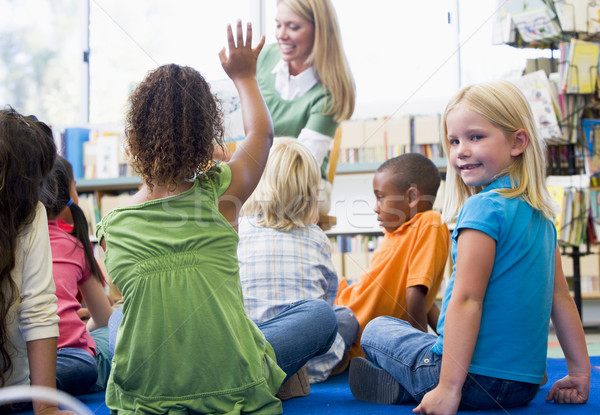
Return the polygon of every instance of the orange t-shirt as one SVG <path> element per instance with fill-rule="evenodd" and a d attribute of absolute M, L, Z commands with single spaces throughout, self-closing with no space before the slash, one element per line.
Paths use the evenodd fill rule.
<path fill-rule="evenodd" d="M 426 299 L 427 311 L 432 306 L 443 278 L 444 269 L 449 252 L 449 232 L 447 226 L 442 222 L 440 213 L 430 210 L 418 214 L 391 233 L 384 232 L 384 237 L 374 253 L 368 270 L 362 274 L 359 281 L 349 286 L 345 279 L 340 280 L 338 293 L 334 304 L 349 307 L 355 314 L 360 326 L 359 338 L 350 350 L 350 357 L 364 356 L 360 343 L 360 338 L 367 323 L 378 316 L 390 316 L 406 320 L 406 291 L 408 287 L 422 285 L 428 288 Z"/>

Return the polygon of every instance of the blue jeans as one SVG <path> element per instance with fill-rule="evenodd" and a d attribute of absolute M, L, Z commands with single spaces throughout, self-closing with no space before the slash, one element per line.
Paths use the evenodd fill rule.
<path fill-rule="evenodd" d="M 327 352 L 333 343 L 337 334 L 337 323 L 336 316 L 331 306 L 323 300 L 309 299 L 292 304 L 271 319 L 257 325 L 275 351 L 278 366 L 286 373 L 286 380 L 300 369 L 312 358 Z"/>
<path fill-rule="evenodd" d="M 95 359 L 98 370 L 98 377 L 94 385 L 90 388 L 89 392 L 105 391 L 110 372 L 113 353 L 110 352 L 109 347 L 109 340 L 108 327 L 106 326 L 97 329 L 91 332 L 90 333 L 96 344 L 96 355 Z"/>
<path fill-rule="evenodd" d="M 415 401 L 420 402 L 425 394 L 438 385 L 441 367 L 442 356 L 432 353 L 431 349 L 438 336 L 419 331 L 404 321 L 390 317 L 379 317 L 368 323 L 361 337 L 361 345 L 368 359 L 388 372 L 401 385 L 398 403 Z M 539 389 L 539 385 L 522 382 L 505 380 L 469 373 L 463 386 L 460 409 L 475 409 L 507 408 L 526 404 L 533 399 Z"/>
<path fill-rule="evenodd" d="M 278 366 L 286 373 L 286 380 L 308 362 L 312 357 L 320 355 L 328 351 L 335 339 L 337 332 L 337 323 L 336 316 L 331 306 L 322 300 L 311 299 L 300 301 L 291 305 L 273 318 L 257 325 L 273 348 L 276 356 Z M 114 354 L 114 349 L 118 327 L 123 317 L 121 306 L 112 313 L 108 322 L 110 352 Z"/>
<path fill-rule="evenodd" d="M 87 350 L 76 348 L 62 348 L 57 350 L 56 384 L 58 389 L 73 395 L 79 395 L 87 392 L 89 388 L 95 384 L 98 376 L 98 370 L 95 359 Z"/>
<path fill-rule="evenodd" d="M 338 327 L 338 332 L 344 341 L 345 347 L 345 353 L 347 353 L 352 345 L 358 338 L 360 327 L 355 315 L 350 308 L 342 306 L 336 305 L 332 307 L 336 316 Z"/>

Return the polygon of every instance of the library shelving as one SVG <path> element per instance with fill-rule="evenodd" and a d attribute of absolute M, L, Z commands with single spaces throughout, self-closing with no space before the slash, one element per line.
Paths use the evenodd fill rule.
<path fill-rule="evenodd" d="M 131 190 L 138 189 L 141 184 L 141 180 L 139 176 L 135 175 L 130 176 L 121 176 L 113 178 L 97 179 L 77 179 L 77 188 L 78 192 L 105 191 L 112 191 Z"/>
<path fill-rule="evenodd" d="M 600 3 L 584 1 L 578 2 L 555 1 L 540 2 L 533 8 L 523 1 L 504 2 L 498 11 L 494 32 L 496 41 L 518 48 L 542 48 L 551 50 L 551 58 L 531 60 L 529 79 L 524 91 L 534 91 L 539 96 L 541 83 L 551 90 L 547 100 L 548 115 L 556 111 L 557 117 L 549 117 L 550 123 L 539 120 L 538 124 L 549 144 L 548 184 L 561 209 L 557 221 L 557 232 L 562 254 L 563 267 L 580 314 L 583 319 L 582 300 L 600 299 L 600 290 L 598 283 L 600 269 L 597 246 L 598 238 L 598 216 L 593 214 L 598 202 L 597 198 L 590 196 L 590 181 L 598 172 L 598 166 L 594 166 L 594 142 L 586 139 L 594 122 L 586 122 L 585 118 L 598 118 L 600 111 L 593 115 L 590 110 L 597 105 L 598 59 L 600 52 Z M 563 176 L 563 184 L 555 185 L 555 176 Z M 558 60 L 554 58 L 555 51 L 560 55 Z"/>
<path fill-rule="evenodd" d="M 418 152 L 425 155 L 433 161 L 444 177 L 447 162 L 443 154 L 440 136 L 440 114 L 432 115 L 410 115 L 369 119 L 354 119 L 341 123 L 341 138 L 331 197 L 331 208 L 330 215 L 336 218 L 336 225 L 326 232 L 332 242 L 333 260 L 339 275 L 343 276 L 351 282 L 358 280 L 368 268 L 374 251 L 383 236 L 373 209 L 375 201 L 372 185 L 375 172 L 382 163 L 392 157 L 409 152 Z"/>

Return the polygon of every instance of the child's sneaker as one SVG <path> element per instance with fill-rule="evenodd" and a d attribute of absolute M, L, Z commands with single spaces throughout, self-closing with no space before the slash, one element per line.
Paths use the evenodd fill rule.
<path fill-rule="evenodd" d="M 383 369 L 376 366 L 366 359 L 360 357 L 356 357 L 350 361 L 349 376 L 349 383 L 350 389 L 355 398 L 359 400 L 364 401 L 382 404 L 393 404 L 397 403 L 401 388 L 399 383 L 387 372 Z"/>
<path fill-rule="evenodd" d="M 344 372 L 348 369 L 350 361 L 349 354 L 347 351 L 343 356 L 341 361 L 333 368 L 330 374 L 330 376 L 335 376 L 340 374 Z"/>
<path fill-rule="evenodd" d="M 303 397 L 308 395 L 310 391 L 310 386 L 307 367 L 304 366 L 294 374 L 286 381 L 282 384 L 276 396 L 282 401 L 298 397 Z"/>

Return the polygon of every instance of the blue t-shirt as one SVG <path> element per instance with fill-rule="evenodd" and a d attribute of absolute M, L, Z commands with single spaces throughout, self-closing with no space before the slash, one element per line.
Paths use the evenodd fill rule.
<path fill-rule="evenodd" d="M 510 178 L 506 176 L 494 181 L 484 190 L 468 199 L 461 210 L 452 237 L 451 255 L 455 264 L 457 240 L 462 229 L 474 229 L 485 233 L 496 241 L 496 251 L 493 267 L 484 298 L 480 328 L 469 372 L 497 378 L 539 384 L 546 368 L 548 330 L 553 295 L 555 250 L 557 241 L 554 223 L 520 198 L 508 199 L 492 190 L 511 187 Z M 431 350 L 437 354 L 442 354 L 443 346 L 445 313 L 453 290 L 455 267 L 444 295 L 438 326 L 439 337 Z"/>

